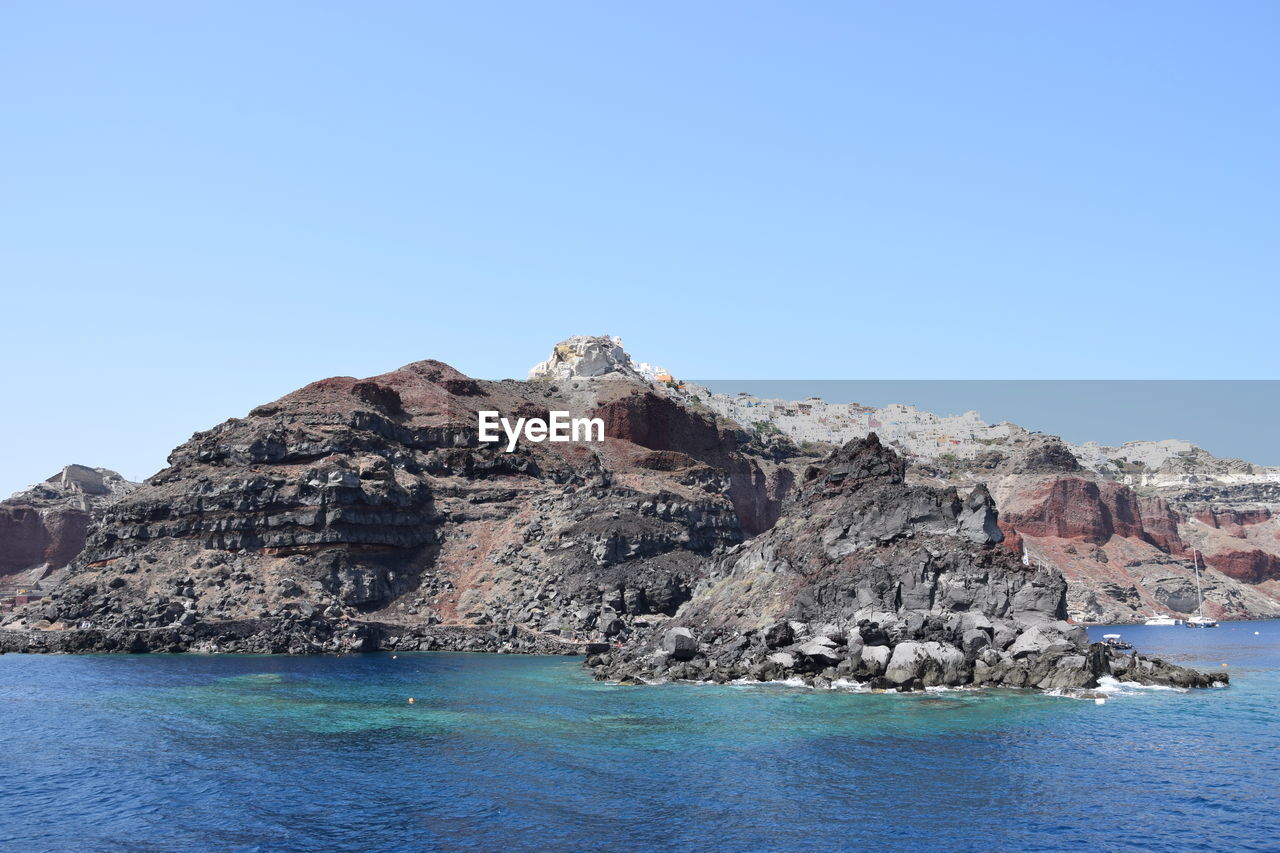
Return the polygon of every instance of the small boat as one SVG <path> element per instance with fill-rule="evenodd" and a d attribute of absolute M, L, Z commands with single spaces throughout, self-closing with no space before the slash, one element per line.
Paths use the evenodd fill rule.
<path fill-rule="evenodd" d="M 1118 650 L 1133 650 L 1132 644 L 1123 640 L 1120 634 L 1103 634 L 1103 644 L 1110 648 Z"/>
<path fill-rule="evenodd" d="M 1185 620 L 1188 628 L 1218 628 L 1218 621 L 1203 615 L 1203 599 L 1197 549 L 1193 549 L 1193 565 L 1195 572 L 1198 600 L 1197 614 Z"/>
<path fill-rule="evenodd" d="M 1143 625 L 1150 626 L 1174 626 L 1184 624 L 1184 620 L 1175 618 L 1171 616 L 1163 614 L 1153 614 L 1153 616 L 1145 621 Z"/>

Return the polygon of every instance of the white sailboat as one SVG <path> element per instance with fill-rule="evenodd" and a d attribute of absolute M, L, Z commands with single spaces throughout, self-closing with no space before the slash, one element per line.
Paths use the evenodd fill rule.
<path fill-rule="evenodd" d="M 1198 600 L 1197 614 L 1186 620 L 1187 627 L 1200 628 L 1218 627 L 1218 621 L 1203 615 L 1203 598 L 1200 574 L 1197 557 L 1198 551 L 1193 548 L 1193 565 L 1195 572 Z"/>

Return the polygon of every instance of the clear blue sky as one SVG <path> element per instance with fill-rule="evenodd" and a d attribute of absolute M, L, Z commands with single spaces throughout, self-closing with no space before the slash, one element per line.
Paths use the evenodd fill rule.
<path fill-rule="evenodd" d="M 691 376 L 777 378 L 1275 378 L 1280 235 L 1280 4 L 1272 2 L 597 3 L 6 2 L 0 12 L 0 271 L 4 352 L 0 493 L 16 489 L 74 460 L 145 477 L 187 436 L 320 376 L 372 374 L 432 356 L 479 377 L 517 376 L 572 333 L 621 334 L 633 353 Z"/>

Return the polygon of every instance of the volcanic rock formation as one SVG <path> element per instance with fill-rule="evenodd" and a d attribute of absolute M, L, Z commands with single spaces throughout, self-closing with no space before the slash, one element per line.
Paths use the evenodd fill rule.
<path fill-rule="evenodd" d="M 1140 619 L 1153 612 L 1194 613 L 1201 607 L 1196 591 L 1196 564 L 1199 568 L 1205 614 L 1221 619 L 1280 615 L 1280 546 L 1267 510 L 1199 510 L 1178 497 L 1139 496 L 1133 488 L 1086 470 L 1072 475 L 1007 475 L 996 486 L 1007 545 L 1016 552 L 1028 550 L 1035 561 L 1056 566 L 1069 579 L 1069 612 L 1079 620 L 1115 623 Z"/>
<path fill-rule="evenodd" d="M 625 371 L 602 379 L 486 382 L 467 378 L 441 362 L 425 361 L 365 380 L 344 377 L 322 380 L 196 436 L 172 452 L 168 467 L 131 495 L 113 504 L 93 527 L 68 580 L 36 608 L 17 615 L 12 628 L 43 622 L 84 627 L 80 640 L 59 640 L 88 649 L 221 649 L 301 652 L 378 646 L 519 649 L 590 636 L 624 638 L 644 619 L 674 612 L 703 574 L 706 561 L 773 522 L 794 476 L 786 461 L 755 453 L 745 432 L 673 403 Z M 505 417 L 547 417 L 552 410 L 605 420 L 607 434 L 602 442 L 520 443 L 513 452 L 478 439 L 479 410 L 497 410 Z"/>
<path fill-rule="evenodd" d="M 1198 596 L 1187 597 L 1184 590 L 1196 587 L 1193 552 L 1201 559 L 1205 614 L 1221 618 L 1269 618 L 1280 614 L 1280 522 L 1268 522 L 1280 509 L 1280 467 L 1258 466 L 1239 459 L 1220 459 L 1186 440 L 1134 441 L 1113 448 L 1093 442 L 1076 445 L 1008 423 L 987 424 L 976 411 L 943 417 L 895 402 L 879 409 L 854 403 L 828 403 L 816 397 L 793 401 L 757 398 L 746 392 L 723 394 L 686 382 L 669 393 L 742 424 L 763 440 L 782 435 L 813 449 L 835 447 L 874 431 L 909 460 L 908 478 L 920 483 L 969 489 L 979 482 L 988 483 L 1003 513 L 1007 545 L 1020 554 L 1025 547 L 1035 562 L 1059 568 L 1068 580 L 1069 614 L 1078 621 L 1107 622 L 1140 621 L 1158 609 L 1187 614 L 1179 605 L 1199 606 Z M 1213 518 L 1242 519 L 1214 527 Z"/>
<path fill-rule="evenodd" d="M 1084 629 L 1066 622 L 1065 582 L 1059 573 L 1026 566 L 1004 547 L 992 498 L 981 485 L 962 498 L 956 490 L 906 484 L 903 459 L 871 436 L 853 440 L 807 472 L 794 500 L 774 527 L 720 559 L 668 625 L 656 627 L 631 647 L 597 654 L 588 661 L 599 677 L 623 679 L 764 680 L 799 678 L 819 687 L 841 679 L 886 688 L 975 685 L 1053 688 L 1093 688 L 1104 675 L 1181 686 L 1207 686 L 1225 679 L 1137 657 L 1116 657 L 1103 645 L 1088 645 Z"/>
<path fill-rule="evenodd" d="M 1083 630 L 1067 624 L 1063 576 L 1011 552 L 987 487 L 909 482 L 906 461 L 872 436 L 848 443 L 821 462 L 783 436 L 748 429 L 687 397 L 679 383 L 645 380 L 613 338 L 575 338 L 560 344 L 529 382 L 474 380 L 437 361 L 418 362 L 376 377 L 324 379 L 194 436 L 171 453 L 168 466 L 137 489 L 99 507 L 63 582 L 0 624 L 0 650 L 329 652 L 383 648 L 596 653 L 589 661 L 601 677 L 845 679 L 908 688 L 947 683 L 1086 688 L 1105 675 L 1200 686 L 1217 679 L 1085 646 Z M 1101 552 L 1132 541 L 1169 559 L 1185 537 L 1168 508 L 1091 478 L 1057 440 L 1035 436 L 987 461 L 1006 484 L 1037 484 L 1014 508 L 1008 539 L 1062 542 Z M 513 448 L 480 440 L 481 410 L 509 419 L 600 418 L 605 431 L 599 440 L 540 442 L 529 432 Z M 1187 590 L 1173 577 L 1143 583 L 1182 603 Z M 66 479 L 92 492 L 94 479 L 74 470 Z"/>
<path fill-rule="evenodd" d="M 49 479 L 0 502 L 0 583 L 33 585 L 67 565 L 83 548 L 92 516 L 138 486 L 109 469 L 70 465 Z"/>

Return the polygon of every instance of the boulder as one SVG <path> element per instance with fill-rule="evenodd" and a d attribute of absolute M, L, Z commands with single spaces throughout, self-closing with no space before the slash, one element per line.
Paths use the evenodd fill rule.
<path fill-rule="evenodd" d="M 661 647 L 672 659 L 684 661 L 692 659 L 698 653 L 698 642 L 687 628 L 677 627 L 668 630 L 663 636 Z"/>
<path fill-rule="evenodd" d="M 794 641 L 794 632 L 790 624 L 786 621 L 781 621 L 772 625 L 765 631 L 764 638 L 766 647 L 773 649 L 791 645 Z"/>
<path fill-rule="evenodd" d="M 971 629 L 964 632 L 962 639 L 962 649 L 968 662 L 975 660 L 982 651 L 990 646 L 991 640 L 986 631 L 975 629 Z"/>
<path fill-rule="evenodd" d="M 808 642 L 796 648 L 797 653 L 823 666 L 837 663 L 842 659 L 842 655 L 835 650 L 834 646 L 816 639 Z"/>
<path fill-rule="evenodd" d="M 1004 536 L 997 523 L 997 514 L 994 501 L 985 485 L 981 483 L 973 489 L 965 500 L 957 518 L 957 534 L 976 543 L 998 543 L 1004 540 Z"/>
<path fill-rule="evenodd" d="M 1039 626 L 1034 626 L 1022 632 L 1007 650 L 1008 654 L 1015 660 L 1048 653 L 1059 654 L 1066 653 L 1075 649 L 1075 644 L 1054 630 Z"/>
<path fill-rule="evenodd" d="M 866 646 L 888 646 L 890 642 L 888 632 L 884 630 L 879 622 L 872 622 L 866 625 L 860 627 L 859 631 L 860 636 Z"/>
<path fill-rule="evenodd" d="M 1054 661 L 1052 668 L 1036 680 L 1035 686 L 1041 689 L 1070 688 L 1085 688 L 1097 686 L 1097 678 L 1088 668 L 1085 655 L 1064 655 Z"/>
<path fill-rule="evenodd" d="M 892 655 L 892 649 L 886 645 L 868 645 L 861 650 L 861 659 L 863 664 L 873 676 L 883 675 Z"/>
<path fill-rule="evenodd" d="M 902 684 L 918 677 L 927 656 L 924 643 L 912 641 L 901 642 L 893 648 L 891 657 L 886 667 L 884 674 L 887 679 L 896 684 Z"/>
<path fill-rule="evenodd" d="M 847 633 L 844 628 L 834 624 L 824 624 L 815 631 L 815 639 L 822 641 L 828 641 L 833 645 L 841 645 L 846 641 Z"/>
<path fill-rule="evenodd" d="M 981 612 L 973 612 L 971 611 L 960 614 L 959 624 L 964 631 L 975 629 L 986 631 L 990 634 L 995 631 L 995 626 L 991 619 Z"/>
<path fill-rule="evenodd" d="M 601 633 L 607 637 L 612 637 L 618 634 L 624 629 L 625 625 L 620 617 L 612 611 L 606 611 L 601 614 L 598 623 L 598 627 Z"/>
<path fill-rule="evenodd" d="M 917 679 L 925 686 L 954 685 L 965 683 L 967 676 L 963 652 L 951 646 L 936 642 L 920 642 L 906 641 L 896 646 L 884 674 L 887 679 L 896 684 L 905 684 Z"/>

